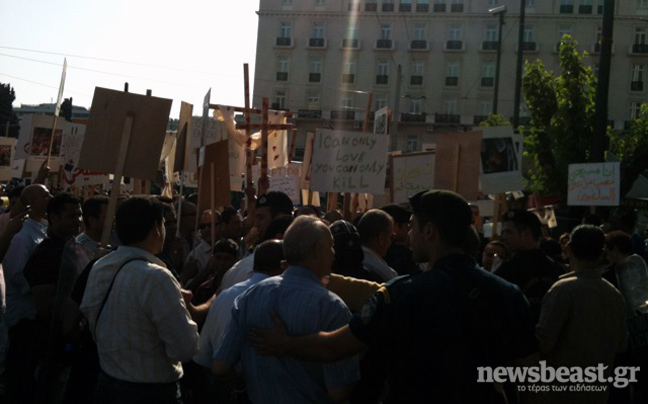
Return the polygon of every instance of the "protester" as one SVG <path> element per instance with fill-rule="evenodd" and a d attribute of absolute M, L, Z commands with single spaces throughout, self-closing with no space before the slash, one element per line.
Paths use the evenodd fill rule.
<path fill-rule="evenodd" d="M 385 282 L 398 276 L 398 273 L 385 262 L 384 258 L 393 240 L 393 220 L 390 215 L 381 210 L 375 209 L 371 209 L 364 214 L 360 220 L 357 227 L 359 232 L 362 245 L 362 249 L 364 253 L 363 266 L 367 271 L 377 277 L 381 282 Z"/>
<path fill-rule="evenodd" d="M 623 299 L 618 290 L 602 279 L 598 269 L 598 261 L 603 251 L 605 240 L 603 232 L 597 227 L 590 225 L 580 225 L 572 231 L 568 249 L 571 267 L 575 271 L 567 274 L 554 284 L 543 299 L 540 319 L 537 326 L 537 332 L 542 356 L 552 368 L 566 367 L 571 369 L 604 366 L 604 379 L 596 381 L 593 385 L 610 385 L 607 381 L 612 374 L 612 365 L 616 353 L 625 351 L 627 344 L 627 332 Z M 593 392 L 579 391 L 568 391 L 556 392 L 551 389 L 543 394 L 546 403 L 607 403 L 608 389 Z"/>
<path fill-rule="evenodd" d="M 402 275 L 419 273 L 420 269 L 412 259 L 412 252 L 408 245 L 409 240 L 410 222 L 411 212 L 402 206 L 397 204 L 390 204 L 380 208 L 392 217 L 394 224 L 393 230 L 394 238 L 384 258 L 388 265 Z"/>
<path fill-rule="evenodd" d="M 100 243 L 106 218 L 109 200 L 107 196 L 93 196 L 83 202 L 82 209 L 84 232 L 77 236 L 76 241 L 86 249 L 89 257 L 93 258 Z"/>
<path fill-rule="evenodd" d="M 488 243 L 485 247 L 482 253 L 482 259 L 481 259 L 483 267 L 490 272 L 494 272 L 501 264 L 509 259 L 509 255 L 508 250 L 505 244 L 500 241 L 496 240 Z"/>
<path fill-rule="evenodd" d="M 399 277 L 380 289 L 359 314 L 354 315 L 349 324 L 330 332 L 321 332 L 304 336 L 305 331 L 287 328 L 287 336 L 279 328 L 272 330 L 253 329 L 252 340 L 261 353 L 281 353 L 315 361 L 334 361 L 360 352 L 367 348 L 380 351 L 385 355 L 387 379 L 389 390 L 384 402 L 430 402 L 491 403 L 496 397 L 503 398 L 492 383 L 477 383 L 477 366 L 501 366 L 513 363 L 514 359 L 526 357 L 537 350 L 532 316 L 528 304 L 517 287 L 480 269 L 472 258 L 464 254 L 465 238 L 472 222 L 470 209 L 463 197 L 448 191 L 433 190 L 421 192 L 410 198 L 413 212 L 410 239 L 415 261 L 432 263 L 433 269 L 418 275 Z M 266 318 L 260 327 L 268 327 L 270 319 Z M 288 320 L 280 313 L 281 320 Z"/>
<path fill-rule="evenodd" d="M 247 342 L 246 334 L 249 327 L 267 327 L 271 325 L 273 312 L 285 321 L 288 332 L 300 334 L 332 330 L 347 323 L 350 317 L 350 312 L 339 298 L 325 289 L 321 283 L 322 279 L 329 275 L 334 256 L 332 236 L 327 226 L 320 220 L 311 216 L 299 216 L 286 231 L 283 248 L 284 255 L 289 266 L 281 277 L 272 277 L 260 282 L 237 300 L 232 311 L 232 318 L 214 355 L 213 372 L 218 375 L 227 375 L 236 363 L 241 361 L 249 398 L 253 403 L 302 402 L 319 402 L 342 401 L 348 396 L 350 385 L 359 379 L 357 356 L 329 364 L 315 364 L 291 358 L 281 358 L 261 356 L 255 352 Z"/>
<path fill-rule="evenodd" d="M 221 239 L 223 232 L 223 223 L 219 212 L 210 210 L 207 210 L 202 213 L 198 226 L 199 243 L 189 254 L 184 264 L 184 267 L 180 277 L 182 284 L 187 285 L 193 278 L 207 269 L 208 263 L 212 255 L 212 249 L 216 242 Z M 212 237 L 212 226 L 213 228 L 213 238 Z"/>
<path fill-rule="evenodd" d="M 183 373 L 181 362 L 190 360 L 196 351 L 198 339 L 197 326 L 190 318 L 178 282 L 157 256 L 163 249 L 165 238 L 164 209 L 161 203 L 151 198 L 134 197 L 123 203 L 116 213 L 116 230 L 123 245 L 98 261 L 90 275 L 81 308 L 88 320 L 89 326 L 97 345 L 101 366 L 95 403 L 181 403 L 178 381 Z"/>
<path fill-rule="evenodd" d="M 238 244 L 232 240 L 226 239 L 222 239 L 217 242 L 213 249 L 213 253 L 207 265 L 206 270 L 202 272 L 188 285 L 188 289 L 195 293 L 191 304 L 198 305 L 203 304 L 212 298 L 212 297 L 220 287 L 223 276 L 233 265 L 236 261 L 238 254 Z"/>

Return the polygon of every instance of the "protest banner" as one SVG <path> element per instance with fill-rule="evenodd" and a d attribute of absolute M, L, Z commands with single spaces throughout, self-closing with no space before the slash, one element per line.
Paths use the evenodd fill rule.
<path fill-rule="evenodd" d="M 108 185 L 109 179 L 108 174 L 95 171 L 80 169 L 78 164 L 85 135 L 86 125 L 65 122 L 63 133 L 62 156 L 63 167 L 62 176 L 64 189 L 69 190 L 74 187 L 80 187 L 88 185 L 100 185 L 98 184 Z"/>
<path fill-rule="evenodd" d="M 291 162 L 287 166 L 270 169 L 268 173 L 269 179 L 269 187 L 268 191 L 280 191 L 286 193 L 291 199 L 295 205 L 301 204 L 300 182 L 301 178 L 302 164 L 301 162 Z M 252 178 L 255 184 L 258 183 L 261 173 L 261 169 L 259 165 L 254 165 L 252 168 Z"/>
<path fill-rule="evenodd" d="M 133 121 L 130 142 L 126 146 L 127 152 L 123 172 L 124 176 L 155 181 L 167 126 L 172 101 L 167 99 L 124 92 L 97 87 L 94 95 L 88 124 L 79 162 L 79 167 L 90 170 L 109 173 L 114 173 L 119 155 L 119 148 L 127 116 L 131 116 Z"/>
<path fill-rule="evenodd" d="M 514 135 L 512 126 L 504 126 L 500 127 L 475 127 L 473 130 L 482 132 L 480 178 L 482 194 L 495 194 L 524 189 L 523 179 L 521 171 L 522 153 L 522 140 L 520 135 Z"/>
<path fill-rule="evenodd" d="M 458 193 L 468 200 L 473 200 L 477 199 L 478 191 L 478 185 L 480 170 L 480 154 L 482 138 L 482 132 L 460 132 L 458 133 L 447 133 L 439 134 L 437 138 L 435 165 L 435 188 L 452 190 Z"/>
<path fill-rule="evenodd" d="M 7 137 L 0 137 L 0 181 L 7 181 L 13 179 L 13 167 L 12 165 L 14 161 L 15 152 L 17 141 L 15 138 Z"/>
<path fill-rule="evenodd" d="M 17 159 L 26 159 L 26 171 L 36 174 L 50 154 L 49 167 L 51 172 L 57 172 L 61 164 L 62 135 L 65 121 L 61 119 L 56 121 L 56 129 L 54 133 L 54 137 L 52 140 L 52 130 L 54 123 L 54 117 L 46 115 L 26 115 L 21 117 L 19 136 L 15 155 Z M 50 153 L 50 144 L 52 149 Z"/>
<path fill-rule="evenodd" d="M 323 192 L 332 192 L 371 193 L 380 194 L 384 193 L 387 161 L 388 137 L 358 132 L 335 131 L 326 129 L 317 129 L 314 145 L 311 173 L 311 189 Z"/>
<path fill-rule="evenodd" d="M 620 202 L 620 163 L 616 162 L 602 163 L 570 164 L 568 171 L 568 206 L 618 206 Z"/>
<path fill-rule="evenodd" d="M 212 208 L 211 188 L 214 183 L 214 206 L 229 206 L 231 202 L 230 194 L 229 165 L 227 157 L 229 152 L 229 141 L 221 141 L 203 147 L 200 154 L 201 158 L 199 181 L 198 204 L 198 211 L 201 212 Z M 211 169 L 213 163 L 213 177 Z"/>
<path fill-rule="evenodd" d="M 413 153 L 396 155 L 392 155 L 391 196 L 392 203 L 403 203 L 407 202 L 409 197 L 421 191 L 434 188 L 435 152 L 423 152 L 421 153 Z"/>

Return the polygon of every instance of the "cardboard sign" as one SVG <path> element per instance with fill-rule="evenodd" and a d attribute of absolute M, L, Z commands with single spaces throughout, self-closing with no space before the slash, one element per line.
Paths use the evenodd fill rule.
<path fill-rule="evenodd" d="M 190 171 L 190 161 L 192 133 L 192 119 L 193 105 L 183 101 L 181 104 L 178 132 L 178 139 L 177 139 L 173 170 L 174 172 L 185 171 Z"/>
<path fill-rule="evenodd" d="M 88 185 L 96 185 L 101 184 L 108 185 L 109 179 L 108 174 L 95 171 L 82 169 L 78 167 L 81 152 L 85 137 L 86 125 L 70 123 L 66 121 L 63 134 L 63 171 L 62 175 L 63 185 L 65 189 L 69 189 L 73 187 L 78 187 Z"/>
<path fill-rule="evenodd" d="M 392 195 L 391 199 L 393 203 L 403 203 L 407 202 L 409 197 L 421 191 L 434 188 L 434 184 L 435 152 L 423 152 L 421 153 L 412 153 L 392 156 L 392 180 L 391 185 Z"/>
<path fill-rule="evenodd" d="M 7 181 L 13 179 L 13 165 L 17 140 L 18 139 L 7 137 L 0 137 L 0 181 Z"/>
<path fill-rule="evenodd" d="M 286 193 L 291 199 L 295 205 L 299 205 L 301 203 L 300 184 L 302 168 L 302 162 L 292 162 L 286 166 L 273 169 L 269 169 L 268 173 L 269 181 L 269 186 L 268 191 L 280 191 Z M 259 165 L 252 166 L 252 177 L 254 184 L 258 184 L 261 169 Z"/>
<path fill-rule="evenodd" d="M 312 132 L 308 132 L 306 138 L 302 171 L 301 172 L 301 181 L 300 185 L 303 190 L 309 190 L 311 182 L 311 170 L 313 158 L 313 150 L 315 138 L 315 134 Z"/>
<path fill-rule="evenodd" d="M 52 137 L 52 130 L 54 123 L 54 117 L 45 115 L 26 115 L 21 117 L 20 126 L 20 131 L 16 151 L 16 159 L 26 159 L 26 171 L 36 173 L 47 159 Z M 52 145 L 52 151 L 49 163 L 50 171 L 57 172 L 61 164 L 62 133 L 65 124 L 65 120 L 61 118 L 56 120 L 57 124 Z"/>
<path fill-rule="evenodd" d="M 514 135 L 512 126 L 506 126 L 502 127 L 481 127 L 473 129 L 482 131 L 481 158 L 481 174 L 480 178 L 481 184 L 481 191 L 485 194 L 496 194 L 519 190 L 524 188 L 523 179 L 521 171 L 522 157 L 522 140 L 520 135 Z"/>
<path fill-rule="evenodd" d="M 112 90 L 96 87 L 94 95 L 88 124 L 79 162 L 79 167 L 89 170 L 110 173 L 114 173 L 118 159 L 119 149 L 127 115 L 133 115 L 133 124 L 131 132 L 131 136 L 124 167 L 124 176 L 155 181 L 167 126 L 172 100 Z"/>
<path fill-rule="evenodd" d="M 568 205 L 573 206 L 618 206 L 620 202 L 620 162 L 607 163 L 570 164 L 568 175 Z"/>
<path fill-rule="evenodd" d="M 434 188 L 451 190 L 458 193 L 468 200 L 473 200 L 477 199 L 478 193 L 478 185 L 480 170 L 480 154 L 482 138 L 482 132 L 461 132 L 459 133 L 447 133 L 439 134 L 437 138 L 437 144 L 435 164 L 435 184 Z"/>
<path fill-rule="evenodd" d="M 198 211 L 201 212 L 212 208 L 211 193 L 212 182 L 214 187 L 214 206 L 229 206 L 231 202 L 230 194 L 229 165 L 227 157 L 229 153 L 229 141 L 221 141 L 204 147 L 204 163 L 200 168 L 203 172 L 200 176 L 198 198 Z M 212 162 L 214 166 L 214 178 L 212 178 L 211 171 Z"/>
<path fill-rule="evenodd" d="M 317 129 L 313 151 L 313 158 L 311 172 L 311 189 L 324 192 L 375 193 L 384 193 L 387 163 L 388 137 L 384 136 L 356 132 L 334 131 L 326 129 Z"/>

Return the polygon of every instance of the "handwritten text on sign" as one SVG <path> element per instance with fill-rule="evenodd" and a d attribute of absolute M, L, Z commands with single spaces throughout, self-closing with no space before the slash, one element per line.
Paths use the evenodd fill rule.
<path fill-rule="evenodd" d="M 384 136 L 355 132 L 347 132 L 318 129 L 315 137 L 313 158 L 311 170 L 311 189 L 322 192 L 330 192 L 371 193 L 380 194 L 384 193 L 387 160 L 388 138 Z"/>
<path fill-rule="evenodd" d="M 573 164 L 569 165 L 568 188 L 568 205 L 575 206 L 618 206 L 620 201 L 620 163 L 605 163 Z"/>
<path fill-rule="evenodd" d="M 393 191 L 393 203 L 399 203 L 407 202 L 409 197 L 421 191 L 434 188 L 434 179 L 435 155 L 430 152 L 406 154 L 393 157 L 393 181 L 392 185 Z"/>

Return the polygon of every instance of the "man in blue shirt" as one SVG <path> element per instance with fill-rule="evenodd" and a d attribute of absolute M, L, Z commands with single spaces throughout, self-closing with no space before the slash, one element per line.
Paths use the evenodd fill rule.
<path fill-rule="evenodd" d="M 320 220 L 311 216 L 299 216 L 285 233 L 283 247 L 284 255 L 289 266 L 282 276 L 269 278 L 257 284 L 236 300 L 231 320 L 215 353 L 213 370 L 216 375 L 226 375 L 237 362 L 241 362 L 250 401 L 257 403 L 292 403 L 344 401 L 349 393 L 349 386 L 359 379 L 358 361 L 356 356 L 326 364 L 315 363 L 288 357 L 261 356 L 248 344 L 246 336 L 250 327 L 269 327 L 273 325 L 272 314 L 276 313 L 284 322 L 289 333 L 293 335 L 305 335 L 320 331 L 332 331 L 348 323 L 352 315 L 341 299 L 327 290 L 322 283 L 330 275 L 334 254 L 332 236 L 327 226 Z"/>

